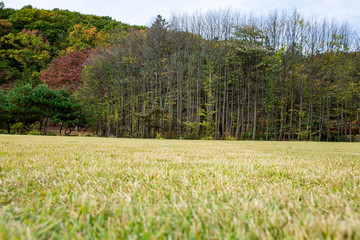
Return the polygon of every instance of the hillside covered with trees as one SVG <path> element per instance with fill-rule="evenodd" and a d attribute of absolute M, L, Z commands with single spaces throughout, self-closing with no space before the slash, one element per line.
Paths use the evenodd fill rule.
<path fill-rule="evenodd" d="M 102 17 L 91 15 L 87 15 L 60 9 L 48 10 L 34 8 L 30 5 L 26 6 L 19 10 L 8 8 L 7 9 L 2 1 L 0 4 L 0 44 L 1 48 L 0 53 L 1 57 L 0 68 L 0 85 L 16 83 L 42 83 L 39 79 L 40 72 L 45 69 L 52 60 L 69 52 L 92 48 L 99 46 L 99 45 L 106 46 L 110 33 L 121 30 L 130 28 L 131 26 L 111 19 L 110 17 Z"/>
<path fill-rule="evenodd" d="M 316 19 L 306 19 L 297 12 L 287 13 L 274 13 L 261 17 L 240 14 L 229 10 L 210 11 L 203 14 L 192 14 L 174 15 L 168 21 L 158 16 L 149 28 L 127 25 L 108 18 L 81 14 L 64 10 L 40 10 L 27 6 L 19 10 L 0 8 L 1 57 L 0 70 L 1 81 L 4 91 L 0 92 L 2 128 L 11 130 L 11 125 L 22 122 L 22 129 L 31 124 L 51 121 L 62 125 L 89 126 L 99 136 L 125 137 L 209 139 L 305 140 L 332 141 L 352 141 L 359 132 L 360 112 L 360 45 L 358 33 L 349 24 Z M 34 106 L 38 98 L 61 103 L 56 105 L 47 104 L 50 113 L 19 113 L 14 106 L 23 107 L 23 100 L 16 100 L 25 90 L 29 93 L 30 106 Z M 71 112 L 71 116 L 63 116 Z"/>
<path fill-rule="evenodd" d="M 84 125 L 84 119 L 81 113 L 81 104 L 70 94 L 81 85 L 82 64 L 93 48 L 101 47 L 108 47 L 114 32 L 128 31 L 132 29 L 145 29 L 145 27 L 133 26 L 113 20 L 109 17 L 102 17 L 57 9 L 50 10 L 38 9 L 28 5 L 19 10 L 6 8 L 3 2 L 0 3 L 0 127 L 9 132 L 18 130 L 20 134 L 24 131 L 30 131 L 34 124 L 40 125 L 38 129 L 45 132 L 45 122 L 60 123 L 60 132 L 63 125 L 79 126 Z M 51 67 L 46 71 L 50 64 L 58 69 L 62 68 L 62 72 L 58 72 Z"/>

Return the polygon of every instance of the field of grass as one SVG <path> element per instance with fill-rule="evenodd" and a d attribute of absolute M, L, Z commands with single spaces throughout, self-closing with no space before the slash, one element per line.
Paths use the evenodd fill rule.
<path fill-rule="evenodd" d="M 20 238 L 35 239 L 63 238 L 82 239 L 100 238 L 161 239 L 203 239 L 310 238 L 360 239 L 360 143 L 354 143 L 223 141 L 197 141 L 118 139 L 67 137 L 21 136 L 0 135 L 0 239 Z"/>

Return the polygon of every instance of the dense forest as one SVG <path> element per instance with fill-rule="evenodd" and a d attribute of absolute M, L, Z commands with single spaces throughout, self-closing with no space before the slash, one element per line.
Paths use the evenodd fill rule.
<path fill-rule="evenodd" d="M 92 50 L 101 46 L 105 48 L 110 46 L 112 35 L 117 32 L 146 29 L 141 26 L 133 26 L 113 20 L 109 17 L 102 17 L 57 9 L 49 10 L 37 9 L 28 4 L 19 10 L 5 8 L 4 2 L 0 2 L 0 129 L 10 133 L 37 132 L 34 128 L 35 124 L 41 132 L 46 133 L 45 125 L 49 123 L 58 123 L 61 134 L 62 127 L 87 126 L 80 102 L 76 100 L 72 94 L 82 83 L 81 79 L 82 65 Z M 48 71 L 49 64 L 54 65 L 63 72 L 56 72 L 51 67 Z"/>
<path fill-rule="evenodd" d="M 124 24 L 107 17 L 100 17 L 61 10 L 41 10 L 26 6 L 19 10 L 7 9 L 2 5 L 0 12 L 1 55 L 0 72 L 2 88 L 0 92 L 0 123 L 5 131 L 11 132 L 14 126 L 20 126 L 21 132 L 31 131 L 30 124 L 37 124 L 40 130 L 49 121 L 64 126 L 90 127 L 96 135 L 114 137 L 178 138 L 195 139 L 311 140 L 322 141 L 353 141 L 359 133 L 360 111 L 360 46 L 359 35 L 353 27 L 346 23 L 315 19 L 306 19 L 295 10 L 291 13 L 275 12 L 263 17 L 242 14 L 229 10 L 220 10 L 201 13 L 174 15 L 167 21 L 159 15 L 149 28 Z"/>

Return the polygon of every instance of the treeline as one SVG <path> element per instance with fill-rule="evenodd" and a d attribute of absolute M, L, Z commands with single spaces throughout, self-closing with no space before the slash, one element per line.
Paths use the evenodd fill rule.
<path fill-rule="evenodd" d="M 130 28 L 117 27 L 105 32 L 106 38 L 97 37 L 101 31 L 81 24 L 68 28 L 65 44 L 45 67 L 33 74 L 39 83 L 44 83 L 52 89 L 67 87 L 78 104 L 82 117 L 98 136 L 124 137 L 212 139 L 307 140 L 330 141 L 352 141 L 355 135 L 359 135 L 360 109 L 360 53 L 359 35 L 349 24 L 332 21 L 303 18 L 298 12 L 286 13 L 272 13 L 264 17 L 245 15 L 228 10 L 219 10 L 193 14 L 173 15 L 168 22 L 159 15 L 149 28 L 134 27 Z M 22 70 L 24 82 L 32 78 L 25 74 L 30 64 L 25 64 Z M 33 29 L 20 31 L 25 34 Z"/>
<path fill-rule="evenodd" d="M 360 94 L 360 65 L 359 38 L 353 28 L 346 24 L 313 19 L 306 20 L 296 11 L 290 14 L 275 12 L 264 18 L 243 15 L 227 10 L 219 10 L 201 14 L 173 16 L 168 23 L 159 15 L 148 31 L 134 32 L 119 36 L 112 48 L 98 49 L 86 62 L 82 77 L 84 83 L 79 92 L 88 112 L 92 115 L 92 126 L 100 136 L 133 137 L 153 137 L 182 138 L 292 140 L 305 140 L 350 141 L 359 130 Z"/>

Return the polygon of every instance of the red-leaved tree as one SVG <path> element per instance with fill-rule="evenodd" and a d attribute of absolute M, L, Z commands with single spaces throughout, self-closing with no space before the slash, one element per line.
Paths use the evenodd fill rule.
<path fill-rule="evenodd" d="M 67 86 L 69 92 L 73 92 L 77 90 L 82 84 L 81 75 L 84 63 L 89 57 L 91 53 L 91 50 L 83 50 L 77 51 L 68 52 L 65 56 L 61 57 L 60 56 L 54 59 L 46 70 L 41 73 L 40 79 L 48 85 L 48 87 L 57 89 L 62 87 Z"/>

